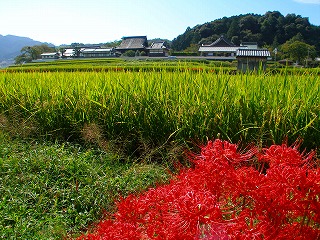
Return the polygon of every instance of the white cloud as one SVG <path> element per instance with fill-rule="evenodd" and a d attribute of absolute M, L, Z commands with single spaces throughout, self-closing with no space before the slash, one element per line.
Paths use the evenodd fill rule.
<path fill-rule="evenodd" d="M 293 1 L 307 4 L 320 4 L 320 0 L 295 0 Z"/>

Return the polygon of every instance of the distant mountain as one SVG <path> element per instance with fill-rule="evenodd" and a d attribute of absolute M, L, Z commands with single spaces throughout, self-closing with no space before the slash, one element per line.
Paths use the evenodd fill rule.
<path fill-rule="evenodd" d="M 23 47 L 27 46 L 31 46 L 43 44 L 47 44 L 50 46 L 54 46 L 54 45 L 37 41 L 34 40 L 27 37 L 21 37 L 12 35 L 8 35 L 4 36 L 0 35 L 0 67 L 6 65 L 7 65 L 13 62 L 15 57 L 19 55 L 20 55 L 20 51 Z"/>

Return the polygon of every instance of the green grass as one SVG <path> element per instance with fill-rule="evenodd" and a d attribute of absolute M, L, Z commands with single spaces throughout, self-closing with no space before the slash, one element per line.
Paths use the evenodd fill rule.
<path fill-rule="evenodd" d="M 0 239 L 59 239 L 69 236 L 75 236 L 92 224 L 98 221 L 103 215 L 103 211 L 112 211 L 114 207 L 114 201 L 131 193 L 136 193 L 156 184 L 167 181 L 169 177 L 165 167 L 152 163 L 135 163 L 131 160 L 121 158 L 118 156 L 89 148 L 85 148 L 75 145 L 32 141 L 31 143 L 16 139 L 10 139 L 7 134 L 0 133 Z"/>

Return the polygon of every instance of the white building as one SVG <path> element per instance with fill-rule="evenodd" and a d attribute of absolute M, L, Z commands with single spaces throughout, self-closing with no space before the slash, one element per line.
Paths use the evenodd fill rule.
<path fill-rule="evenodd" d="M 213 57 L 231 59 L 236 59 L 236 53 L 238 49 L 246 49 L 249 47 L 245 46 L 236 46 L 231 42 L 228 40 L 223 36 L 221 36 L 221 37 L 211 44 L 207 45 L 204 45 L 200 46 L 199 51 L 201 56 Z"/>
<path fill-rule="evenodd" d="M 94 58 L 109 57 L 114 56 L 114 52 L 113 48 L 84 48 L 86 49 L 81 49 L 80 56 L 80 57 L 89 58 Z"/>
<path fill-rule="evenodd" d="M 52 59 L 58 59 L 60 56 L 61 55 L 57 52 L 53 52 L 55 53 L 42 53 L 41 55 L 41 59 L 45 60 Z"/>

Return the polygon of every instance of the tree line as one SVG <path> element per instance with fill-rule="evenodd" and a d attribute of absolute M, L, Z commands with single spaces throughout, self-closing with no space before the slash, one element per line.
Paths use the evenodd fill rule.
<path fill-rule="evenodd" d="M 16 57 L 15 59 L 15 63 L 18 64 L 30 62 L 33 60 L 35 60 L 41 58 L 41 54 L 45 52 L 48 53 L 56 52 L 56 49 L 53 47 L 51 47 L 46 44 L 42 44 L 40 45 L 30 46 L 26 46 L 21 49 L 21 54 Z"/>
<path fill-rule="evenodd" d="M 253 14 L 248 14 L 230 17 L 226 17 L 202 24 L 196 26 L 192 28 L 188 27 L 184 33 L 176 37 L 172 42 L 172 48 L 176 51 L 186 51 L 195 50 L 197 46 L 204 44 L 210 44 L 223 35 L 236 45 L 240 45 L 241 42 L 257 42 L 260 47 L 271 48 L 281 50 L 281 48 L 285 43 L 284 50 L 289 50 L 286 47 L 296 41 L 307 44 L 309 49 L 310 56 L 320 52 L 320 26 L 311 25 L 308 18 L 294 14 L 290 14 L 283 16 L 279 11 L 269 11 L 263 15 Z"/>

